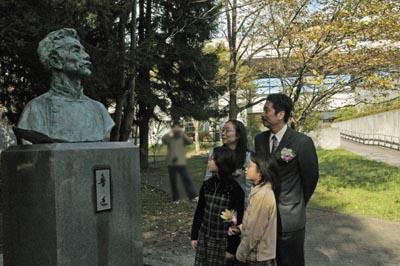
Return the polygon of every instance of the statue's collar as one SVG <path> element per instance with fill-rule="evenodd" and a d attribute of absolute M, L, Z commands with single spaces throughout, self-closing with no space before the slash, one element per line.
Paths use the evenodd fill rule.
<path fill-rule="evenodd" d="M 80 84 L 78 88 L 76 88 L 65 82 L 60 82 L 60 80 L 57 81 L 52 81 L 51 83 L 51 87 L 50 92 L 51 92 L 55 95 L 61 96 L 73 99 L 80 99 L 84 96 L 83 92 L 83 88 Z"/>

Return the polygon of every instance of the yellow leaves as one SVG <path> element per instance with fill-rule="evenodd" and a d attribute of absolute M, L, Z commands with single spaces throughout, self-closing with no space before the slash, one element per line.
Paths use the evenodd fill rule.
<path fill-rule="evenodd" d="M 319 74 L 317 70 L 314 69 L 311 71 L 313 75 L 318 76 Z"/>
<path fill-rule="evenodd" d="M 220 216 L 225 222 L 231 222 L 234 216 L 234 211 L 227 209 L 226 208 L 224 212 L 223 210 Z"/>
<path fill-rule="evenodd" d="M 86 17 L 85 17 L 87 25 L 91 28 L 94 29 L 96 26 L 98 18 L 97 19 L 97 14 L 95 13 L 90 12 Z"/>
<path fill-rule="evenodd" d="M 350 48 L 352 48 L 356 47 L 357 43 L 357 40 L 353 39 L 349 39 L 346 41 L 346 45 Z"/>
<path fill-rule="evenodd" d="M 324 75 L 319 73 L 317 70 L 313 69 L 312 71 L 311 69 L 312 76 L 308 76 L 303 78 L 303 82 L 307 84 L 312 85 L 320 86 L 324 85 Z"/>
<path fill-rule="evenodd" d="M 379 89 L 390 90 L 395 88 L 395 85 L 393 80 L 392 77 L 388 76 L 381 76 L 376 73 L 371 73 L 370 75 L 365 78 L 363 83 L 365 88 Z"/>
<path fill-rule="evenodd" d="M 305 83 L 312 85 L 320 86 L 324 84 L 324 80 L 323 77 L 319 76 L 317 77 L 305 77 L 304 79 Z"/>

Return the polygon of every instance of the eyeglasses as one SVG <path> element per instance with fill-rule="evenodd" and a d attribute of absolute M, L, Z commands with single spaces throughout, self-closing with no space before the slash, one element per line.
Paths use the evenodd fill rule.
<path fill-rule="evenodd" d="M 221 130 L 221 134 L 222 132 L 229 133 L 229 132 L 233 132 L 236 130 L 231 130 L 226 128 L 222 128 Z"/>

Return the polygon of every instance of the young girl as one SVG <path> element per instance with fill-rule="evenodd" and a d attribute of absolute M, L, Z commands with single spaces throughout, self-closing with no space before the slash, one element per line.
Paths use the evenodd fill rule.
<path fill-rule="evenodd" d="M 274 193 L 272 189 L 273 185 L 276 185 L 275 176 L 271 170 L 272 166 L 260 156 L 252 153 L 250 161 L 247 167 L 246 178 L 254 183 L 254 187 L 252 187 L 250 194 L 249 204 L 245 212 L 243 219 L 243 223 L 237 227 L 231 226 L 229 229 L 229 234 L 233 234 L 241 232 L 241 241 L 236 254 L 236 259 L 241 262 L 245 262 L 248 265 L 275 265 L 277 228 L 277 211 Z"/>
<path fill-rule="evenodd" d="M 236 168 L 235 152 L 227 147 L 220 147 L 215 149 L 213 156 L 208 163 L 208 168 L 213 174 L 211 178 L 205 180 L 200 190 L 199 200 L 193 220 L 191 236 L 191 243 L 193 248 L 196 249 L 195 265 L 222 265 L 226 264 L 230 257 L 234 257 L 238 244 L 239 240 L 238 236 L 228 236 L 228 230 L 230 223 L 221 218 L 222 212 L 226 210 L 234 210 L 237 214 L 237 224 L 240 224 L 243 216 L 244 208 L 244 193 L 242 189 L 232 176 Z"/>

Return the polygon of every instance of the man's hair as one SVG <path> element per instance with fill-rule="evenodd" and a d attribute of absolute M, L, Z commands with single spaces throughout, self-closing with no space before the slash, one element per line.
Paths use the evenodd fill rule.
<path fill-rule="evenodd" d="M 222 146 L 223 147 L 218 147 L 214 149 L 213 155 L 213 159 L 215 163 L 218 168 L 218 173 L 220 177 L 225 178 L 230 178 L 232 174 L 236 171 L 236 152 L 226 147 Z"/>
<path fill-rule="evenodd" d="M 63 41 L 64 38 L 69 37 L 79 40 L 79 37 L 75 29 L 69 28 L 65 28 L 50 32 L 50 33 L 40 41 L 37 50 L 40 60 L 46 69 L 51 70 L 50 57 L 55 53 L 62 47 Z"/>
<path fill-rule="evenodd" d="M 267 101 L 271 102 L 273 105 L 274 110 L 275 108 L 275 114 L 280 113 L 278 112 L 284 111 L 285 113 L 284 119 L 285 123 L 287 123 L 290 116 L 293 108 L 293 104 L 291 98 L 288 96 L 284 94 L 280 93 L 274 93 L 276 94 L 271 94 L 267 97 Z"/>

